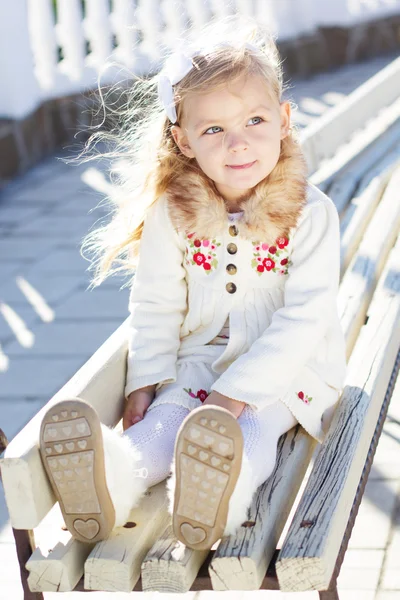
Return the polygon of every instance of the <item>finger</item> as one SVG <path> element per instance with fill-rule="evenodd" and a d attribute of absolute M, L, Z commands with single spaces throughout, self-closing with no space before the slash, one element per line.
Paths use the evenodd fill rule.
<path fill-rule="evenodd" d="M 127 406 L 124 411 L 123 416 L 123 429 L 124 431 L 130 427 L 131 427 L 132 423 L 131 424 L 132 412 L 132 408 L 128 406 Z"/>
<path fill-rule="evenodd" d="M 132 419 L 137 415 L 131 411 L 127 411 L 123 416 L 123 429 L 124 431 L 133 425 Z"/>

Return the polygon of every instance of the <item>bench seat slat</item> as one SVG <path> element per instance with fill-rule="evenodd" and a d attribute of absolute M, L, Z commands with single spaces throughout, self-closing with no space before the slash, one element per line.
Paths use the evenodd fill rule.
<path fill-rule="evenodd" d="M 241 526 L 235 536 L 224 537 L 215 552 L 209 568 L 209 572 L 214 590 L 257 590 L 261 587 L 269 564 L 275 552 L 278 542 L 303 480 L 317 442 L 312 438 L 298 425 L 280 438 L 276 464 L 273 472 L 266 482 L 259 487 L 249 510 L 248 526 Z"/>
<path fill-rule="evenodd" d="M 356 155 L 355 159 L 347 163 L 342 173 L 334 178 L 326 193 L 333 201 L 340 215 L 342 215 L 350 201 L 360 186 L 359 182 L 370 175 L 371 171 L 376 171 L 380 174 L 384 173 L 385 167 L 379 164 L 391 152 L 394 145 L 398 142 L 400 135 L 400 104 L 398 105 L 399 113 L 394 123 L 390 123 L 383 135 L 379 135 L 378 139 L 371 144 L 363 151 Z"/>
<path fill-rule="evenodd" d="M 391 105 L 384 108 L 378 113 L 371 114 L 370 119 L 364 128 L 342 139 L 342 145 L 336 147 L 334 156 L 329 160 L 323 161 L 315 172 L 314 171 L 310 177 L 311 182 L 318 186 L 320 186 L 329 194 L 329 189 L 336 179 L 348 169 L 349 165 L 353 164 L 357 165 L 357 161 L 359 156 L 366 152 L 372 151 L 377 141 L 384 135 L 392 129 L 396 129 L 398 136 L 398 132 L 400 109 L 400 100 L 398 97 Z"/>
<path fill-rule="evenodd" d="M 114 529 L 108 538 L 96 544 L 85 563 L 85 571 L 84 580 L 86 590 L 97 590 L 130 592 L 136 584 L 140 576 L 141 563 L 149 550 L 164 531 L 171 520 L 168 510 L 168 500 L 166 490 L 166 480 L 148 489 L 138 507 L 132 510 L 130 517 L 130 522 L 135 523 L 135 527 L 130 528 L 122 527 Z"/>
<path fill-rule="evenodd" d="M 340 225 L 341 237 L 341 272 L 344 273 L 350 263 L 351 259 L 360 243 L 374 212 L 382 197 L 384 191 L 392 174 L 400 165 L 400 144 L 398 144 L 381 160 L 362 179 L 358 185 L 356 193 L 343 215 Z"/>
<path fill-rule="evenodd" d="M 142 563 L 141 570 L 142 585 L 143 591 L 152 591 L 174 593 L 183 593 L 190 590 L 204 562 L 209 554 L 209 550 L 195 551 L 187 547 L 174 537 L 171 524 L 169 525 L 160 538 L 149 551 Z"/>
<path fill-rule="evenodd" d="M 35 531 L 36 548 L 27 562 L 26 567 L 29 573 L 28 580 L 29 588 L 34 592 L 49 592 L 53 591 L 66 592 L 73 590 L 83 575 L 84 571 L 84 562 L 95 544 L 84 544 L 74 539 L 66 529 L 58 502 L 51 510 L 40 525 Z"/>
<path fill-rule="evenodd" d="M 333 108 L 305 130 L 302 136 L 302 143 L 306 151 L 310 170 L 315 172 L 322 160 L 331 158 L 344 141 L 378 113 L 383 107 L 396 101 L 400 95 L 399 73 L 400 69 L 400 58 L 397 58 L 355 90 L 342 102 Z"/>
<path fill-rule="evenodd" d="M 338 409 L 335 415 L 328 434 L 318 454 L 311 474 L 281 550 L 276 567 L 280 586 L 283 591 L 326 590 L 330 582 L 353 502 L 378 418 L 400 346 L 400 237 L 383 272 L 369 310 L 369 318 L 360 335 L 349 362 L 346 386 Z"/>
<path fill-rule="evenodd" d="M 400 228 L 400 204 L 398 200 L 398 190 L 400 186 L 400 167 L 398 167 L 392 176 L 383 194 L 382 198 L 366 231 L 361 243 L 344 276 L 341 284 L 338 299 L 338 305 L 340 318 L 347 344 L 347 356 L 349 357 L 365 318 L 366 312 L 375 289 L 377 282 Z"/>

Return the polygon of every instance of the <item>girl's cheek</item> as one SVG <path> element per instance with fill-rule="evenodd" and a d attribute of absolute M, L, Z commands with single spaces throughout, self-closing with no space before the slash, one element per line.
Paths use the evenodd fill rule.
<path fill-rule="evenodd" d="M 253 133 L 253 139 L 257 141 L 269 140 L 275 137 L 276 133 L 278 133 L 278 129 L 271 127 L 269 123 L 265 127 L 261 127 L 257 130 L 256 126 L 255 128 L 254 126 L 255 131 Z"/>
<path fill-rule="evenodd" d="M 205 151 L 211 147 L 211 145 L 210 141 L 207 136 L 203 136 L 197 140 L 196 145 L 197 149 L 204 152 Z"/>
<path fill-rule="evenodd" d="M 219 140 L 207 139 L 203 141 L 202 142 L 200 147 L 199 145 L 199 149 L 203 152 L 212 153 L 220 152 L 223 146 L 221 139 Z M 213 136 L 209 136 L 210 139 Z"/>

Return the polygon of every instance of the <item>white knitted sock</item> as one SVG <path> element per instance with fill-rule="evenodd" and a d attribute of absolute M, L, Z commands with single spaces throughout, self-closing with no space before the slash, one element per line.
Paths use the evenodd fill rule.
<path fill-rule="evenodd" d="M 146 412 L 143 419 L 125 431 L 123 435 L 129 438 L 132 444 L 142 455 L 139 467 L 147 468 L 146 486 L 150 487 L 162 481 L 170 474 L 173 457 L 175 440 L 177 435 L 178 429 L 190 410 L 177 404 L 170 403 L 166 403 L 155 406 L 151 411 Z"/>
<path fill-rule="evenodd" d="M 275 467 L 278 439 L 286 432 L 296 425 L 297 421 L 284 403 L 279 401 L 257 411 L 247 404 L 238 419 L 242 430 L 244 441 L 244 447 L 241 471 L 234 490 L 230 498 L 227 522 L 223 535 L 233 535 L 241 523 L 247 520 L 248 509 L 251 504 L 254 495 L 259 486 L 268 479 Z"/>
<path fill-rule="evenodd" d="M 283 402 L 277 401 L 276 403 L 266 406 L 264 409 L 257 411 L 247 404 L 238 420 L 241 427 L 244 439 L 244 451 L 248 458 L 252 468 L 257 487 L 267 480 L 274 468 L 276 460 L 277 446 L 280 437 L 285 433 L 295 426 L 298 422 L 289 409 Z"/>

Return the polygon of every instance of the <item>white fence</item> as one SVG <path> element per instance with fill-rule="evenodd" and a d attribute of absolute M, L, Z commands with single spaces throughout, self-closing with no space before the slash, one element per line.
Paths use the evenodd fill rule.
<path fill-rule="evenodd" d="M 201 26 L 214 16 L 224 16 L 236 12 L 252 16 L 270 26 L 280 40 L 311 33 L 321 26 L 349 26 L 400 12 L 400 0 L 286 0 L 55 0 L 0 0 L 0 117 L 23 118 L 45 99 L 67 95 L 95 86 L 99 73 L 104 84 L 122 77 L 129 77 L 129 73 L 144 73 L 158 65 L 164 49 L 173 47 L 182 30 L 189 24 Z M 115 62 L 124 67 L 123 71 L 115 67 L 104 70 L 107 61 Z"/>

